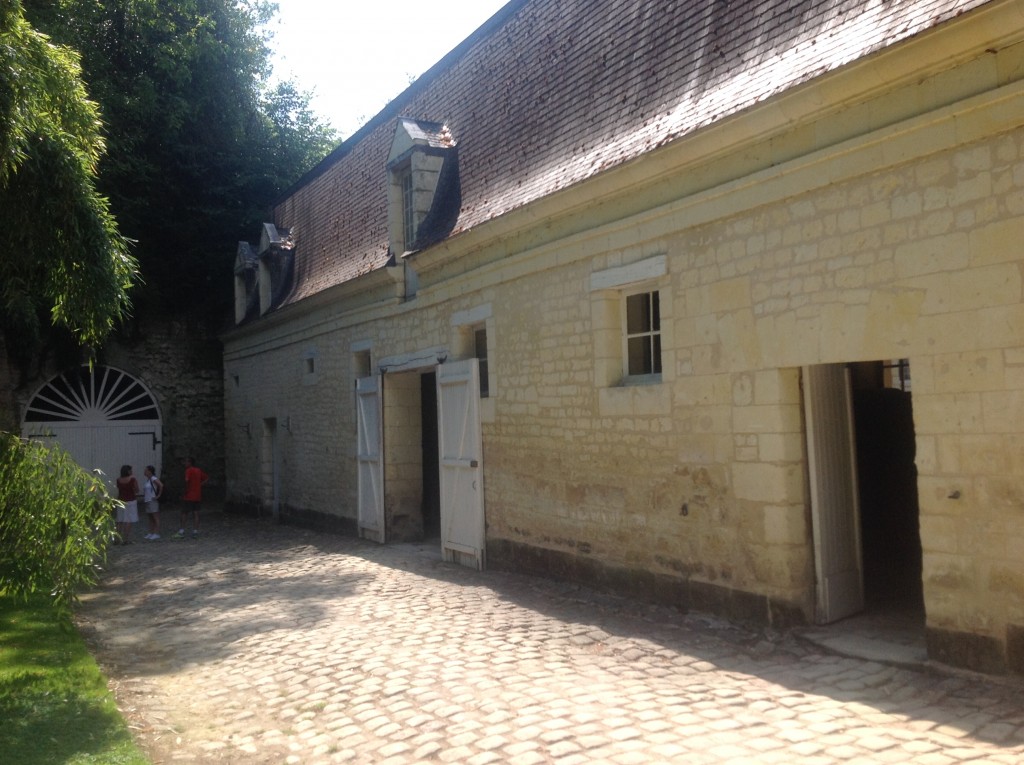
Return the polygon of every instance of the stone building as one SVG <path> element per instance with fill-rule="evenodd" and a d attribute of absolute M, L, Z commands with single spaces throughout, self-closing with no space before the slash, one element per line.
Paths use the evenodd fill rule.
<path fill-rule="evenodd" d="M 921 621 L 933 659 L 988 671 L 1024 671 L 1024 314 L 1021 248 L 1024 238 L 1024 6 L 1020 0 L 807 0 L 772 2 L 528 0 L 510 3 L 301 180 L 275 206 L 257 244 L 240 243 L 235 267 L 236 327 L 224 336 L 227 497 L 229 504 L 384 542 L 434 537 L 449 560 L 554 575 L 679 605 L 777 625 L 834 622 L 866 608 L 894 608 Z"/>

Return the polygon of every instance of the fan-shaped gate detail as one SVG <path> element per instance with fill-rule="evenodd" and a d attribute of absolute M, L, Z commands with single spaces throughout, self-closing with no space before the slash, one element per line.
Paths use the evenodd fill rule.
<path fill-rule="evenodd" d="M 101 469 L 109 482 L 116 478 L 122 465 L 130 464 L 140 479 L 146 465 L 153 465 L 160 473 L 162 457 L 162 426 L 159 407 L 151 391 L 138 379 L 120 369 L 97 365 L 91 368 L 83 366 L 56 376 L 42 386 L 31 399 L 25 412 L 22 430 L 23 437 L 61 445 L 84 469 Z"/>
<path fill-rule="evenodd" d="M 159 415 L 155 400 L 148 390 L 137 380 L 123 371 L 109 367 L 95 367 L 91 370 L 84 366 L 76 370 L 59 375 L 43 386 L 32 399 L 26 412 L 25 422 L 94 422 L 136 420 L 159 420 Z"/>

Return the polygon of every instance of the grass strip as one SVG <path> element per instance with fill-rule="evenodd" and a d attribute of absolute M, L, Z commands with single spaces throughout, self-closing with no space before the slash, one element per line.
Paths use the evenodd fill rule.
<path fill-rule="evenodd" d="M 59 616 L 48 600 L 35 596 L 27 602 L 0 592 L 0 756 L 0 760 L 21 765 L 145 765 L 149 762 L 135 744 L 99 669 L 74 627 Z"/>

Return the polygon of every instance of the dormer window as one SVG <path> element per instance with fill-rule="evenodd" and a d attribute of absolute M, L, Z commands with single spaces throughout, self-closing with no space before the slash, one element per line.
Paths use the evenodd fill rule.
<path fill-rule="evenodd" d="M 418 250 L 443 240 L 454 228 L 461 205 L 461 190 L 459 180 L 456 144 L 447 128 L 444 124 L 399 118 L 387 166 L 389 181 L 389 235 L 391 251 L 397 255 Z"/>
<path fill-rule="evenodd" d="M 413 180 L 411 167 L 407 166 L 399 171 L 402 201 L 402 217 L 403 243 L 411 243 L 415 240 L 416 226 L 416 221 L 414 213 L 413 190 Z"/>
<path fill-rule="evenodd" d="M 258 302 L 258 293 L 257 286 L 259 267 L 259 260 L 255 251 L 248 242 L 240 241 L 237 248 L 234 269 L 235 323 L 240 324 L 255 313 Z"/>
<path fill-rule="evenodd" d="M 293 245 L 289 229 L 278 229 L 273 223 L 264 223 L 258 252 L 259 264 L 259 274 L 258 278 L 260 315 L 278 306 L 291 286 L 293 271 Z"/>

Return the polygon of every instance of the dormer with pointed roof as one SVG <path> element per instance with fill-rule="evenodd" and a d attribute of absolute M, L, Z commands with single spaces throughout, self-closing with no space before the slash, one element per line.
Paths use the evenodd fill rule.
<path fill-rule="evenodd" d="M 260 316 L 278 306 L 292 286 L 293 280 L 293 247 L 290 229 L 280 229 L 271 223 L 264 223 L 258 255 L 259 261 Z"/>
<path fill-rule="evenodd" d="M 420 249 L 442 240 L 452 231 L 458 216 L 461 200 L 456 143 L 446 125 L 407 118 L 398 118 L 387 162 L 388 184 L 388 225 L 390 250 L 394 256 Z"/>
<path fill-rule="evenodd" d="M 264 314 L 279 305 L 294 285 L 294 251 L 290 229 L 280 228 L 271 223 L 264 223 L 258 247 L 244 241 L 238 242 L 234 267 L 235 287 L 235 323 L 240 324 Z"/>
<path fill-rule="evenodd" d="M 234 268 L 235 323 L 240 324 L 255 315 L 257 310 L 259 294 L 258 289 L 259 259 L 252 245 L 245 241 L 239 241 L 237 247 Z"/>

